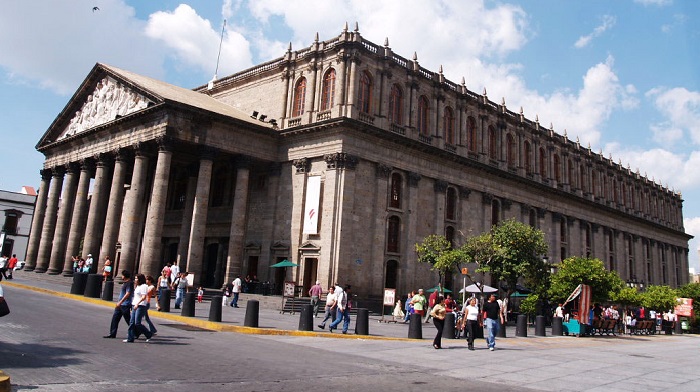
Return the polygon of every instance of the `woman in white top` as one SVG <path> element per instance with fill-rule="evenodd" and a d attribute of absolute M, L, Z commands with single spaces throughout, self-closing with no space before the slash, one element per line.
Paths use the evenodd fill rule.
<path fill-rule="evenodd" d="M 144 274 L 137 274 L 134 280 L 134 296 L 132 301 L 133 311 L 131 315 L 130 324 L 128 331 L 128 337 L 123 341 L 127 343 L 133 343 L 136 338 L 142 334 L 146 335 L 146 342 L 150 341 L 152 334 L 141 322 L 147 310 L 146 306 L 148 302 L 148 288 Z"/>
<path fill-rule="evenodd" d="M 158 312 L 161 308 L 159 299 L 164 295 L 164 290 L 169 289 L 170 285 L 170 275 L 167 270 L 163 270 L 160 277 L 158 279 L 158 294 L 156 303 Z"/>
<path fill-rule="evenodd" d="M 483 325 L 480 323 L 481 319 L 479 309 L 477 304 L 477 300 L 474 296 L 468 300 L 463 309 L 464 317 L 466 321 L 466 325 L 468 334 L 467 338 L 468 342 L 468 346 L 469 350 L 474 350 L 474 338 L 477 325 Z"/>

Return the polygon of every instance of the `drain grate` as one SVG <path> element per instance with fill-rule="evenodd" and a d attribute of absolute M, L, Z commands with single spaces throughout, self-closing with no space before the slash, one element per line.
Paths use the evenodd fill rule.
<path fill-rule="evenodd" d="M 160 326 L 164 326 L 173 328 L 186 331 L 195 332 L 213 332 L 215 331 L 211 330 L 194 326 L 185 324 L 160 324 Z"/>

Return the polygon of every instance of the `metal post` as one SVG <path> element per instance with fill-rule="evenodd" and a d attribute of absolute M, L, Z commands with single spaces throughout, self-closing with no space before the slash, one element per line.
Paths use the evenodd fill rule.
<path fill-rule="evenodd" d="M 258 328 L 259 324 L 259 300 L 247 300 L 246 311 L 244 321 L 244 326 L 249 327 Z"/>
<path fill-rule="evenodd" d="M 222 318 L 222 307 L 221 305 L 224 298 L 220 295 L 216 295 L 211 298 L 210 308 L 208 321 L 221 322 Z"/>

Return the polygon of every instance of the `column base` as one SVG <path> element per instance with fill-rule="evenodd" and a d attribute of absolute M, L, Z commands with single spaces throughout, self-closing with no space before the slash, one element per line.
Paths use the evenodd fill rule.
<path fill-rule="evenodd" d="M 29 272 L 34 271 L 35 267 L 33 266 L 28 266 L 24 265 L 26 266 L 22 269 L 25 271 Z"/>
<path fill-rule="evenodd" d="M 53 269 L 49 269 L 48 271 L 47 269 L 47 274 L 52 275 L 57 275 L 61 273 L 61 271 L 59 270 Z"/>
<path fill-rule="evenodd" d="M 39 273 L 44 273 L 46 272 L 46 268 L 42 268 L 38 267 L 34 269 L 34 272 Z"/>
<path fill-rule="evenodd" d="M 74 271 L 70 270 L 66 270 L 68 271 L 63 271 L 62 274 L 63 276 L 68 277 L 72 277 L 74 273 Z"/>

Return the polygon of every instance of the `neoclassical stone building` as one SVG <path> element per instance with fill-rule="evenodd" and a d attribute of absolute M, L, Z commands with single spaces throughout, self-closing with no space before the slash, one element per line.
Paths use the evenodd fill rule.
<path fill-rule="evenodd" d="M 405 291 L 435 285 L 437 276 L 416 262 L 414 244 L 430 234 L 443 234 L 459 244 L 462 233 L 480 234 L 502 219 L 513 218 L 544 230 L 550 247 L 549 259 L 555 261 L 574 255 L 598 257 L 624 278 L 674 286 L 688 282 L 688 235 L 683 231 L 682 196 L 543 126 L 481 95 L 420 66 L 414 54 L 412 61 L 393 53 L 387 42 L 379 46 L 346 29 L 338 36 L 295 52 L 289 49 L 284 56 L 193 90 L 185 89 L 103 64 L 97 64 L 36 146 L 46 156 L 27 255 L 28 267 L 38 272 L 71 274 L 70 255 L 91 253 L 101 265 L 108 254 L 123 268 L 155 275 L 165 262 L 177 260 L 202 286 L 218 287 L 239 273 L 278 283 L 287 279 L 307 288 L 318 278 L 325 287 L 336 281 L 352 284 L 360 297 L 379 298 L 386 286 Z M 300 265 L 288 271 L 268 268 L 284 258 Z"/>

